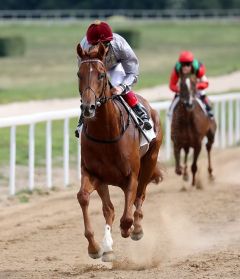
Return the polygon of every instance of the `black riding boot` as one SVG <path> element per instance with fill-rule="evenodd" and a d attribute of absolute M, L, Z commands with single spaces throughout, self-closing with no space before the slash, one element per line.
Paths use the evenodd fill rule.
<path fill-rule="evenodd" d="M 81 126 L 82 125 L 84 121 L 84 117 L 82 113 L 80 114 L 82 115 L 80 115 L 77 127 L 75 131 L 75 137 L 79 138 L 79 134 Z"/>
<path fill-rule="evenodd" d="M 214 116 L 212 109 L 212 108 L 206 100 L 206 96 L 204 95 L 203 95 L 200 97 L 205 106 L 209 117 L 211 118 L 215 117 Z"/>
<path fill-rule="evenodd" d="M 144 110 L 142 106 L 139 104 L 137 104 L 133 107 L 132 108 L 133 110 L 136 114 L 143 122 L 143 129 L 149 130 L 153 127 L 152 126 L 149 121 L 149 118 L 147 114 Z"/>

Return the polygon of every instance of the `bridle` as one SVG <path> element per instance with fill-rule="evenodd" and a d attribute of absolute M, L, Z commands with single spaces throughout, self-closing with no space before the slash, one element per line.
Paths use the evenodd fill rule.
<path fill-rule="evenodd" d="M 89 82 L 91 78 L 91 70 L 89 69 L 88 81 L 88 85 L 81 93 L 80 91 L 81 99 L 84 93 L 89 89 L 92 94 L 94 95 L 95 99 L 95 104 L 96 108 L 97 106 L 99 107 L 103 104 L 104 104 L 109 100 L 113 99 L 114 97 L 115 96 L 107 97 L 106 97 L 104 93 L 106 89 L 107 83 L 108 85 L 107 74 L 104 63 L 99 59 L 93 58 L 95 59 L 90 59 L 82 60 L 80 63 L 80 65 L 86 63 L 99 63 L 103 66 L 104 70 L 104 78 L 103 82 L 104 82 L 100 96 L 98 98 L 95 92 L 91 87 L 89 84 Z"/>
<path fill-rule="evenodd" d="M 107 102 L 107 101 L 116 99 L 117 100 L 120 98 L 116 95 L 113 95 L 109 97 L 106 96 L 104 92 L 105 92 L 107 84 L 108 84 L 107 74 L 104 63 L 99 59 L 93 58 L 95 59 L 91 59 L 81 60 L 80 65 L 84 63 L 99 63 L 103 66 L 104 70 L 104 78 L 103 82 L 105 82 L 102 88 L 102 92 L 98 98 L 94 90 L 90 87 L 89 83 L 91 76 L 91 71 L 89 68 L 88 85 L 83 91 L 84 92 L 80 92 L 81 97 L 88 89 L 94 94 L 95 100 L 95 106 L 99 107 Z M 83 132 L 88 139 L 95 142 L 100 143 L 106 143 L 104 144 L 114 143 L 118 142 L 122 137 L 129 126 L 130 122 L 130 116 L 128 112 L 127 122 L 125 123 L 122 111 L 120 107 L 117 103 L 118 102 L 115 103 L 118 108 L 120 113 L 121 129 L 120 134 L 114 138 L 110 139 L 98 139 L 88 134 L 87 133 L 86 127 L 87 126 L 83 125 Z"/>

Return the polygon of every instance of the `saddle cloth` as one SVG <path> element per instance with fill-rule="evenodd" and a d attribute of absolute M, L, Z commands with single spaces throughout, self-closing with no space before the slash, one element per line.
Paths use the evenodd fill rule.
<path fill-rule="evenodd" d="M 139 128 L 140 132 L 140 155 L 141 157 L 145 155 L 149 148 L 149 145 L 151 141 L 155 138 L 156 138 L 156 135 L 154 131 L 154 124 L 152 118 L 150 117 L 149 121 L 152 127 L 150 130 L 146 130 L 141 128 L 141 127 Z M 136 115 L 127 103 L 124 101 L 130 112 L 131 116 L 132 117 L 134 122 L 140 124 L 137 116 Z"/>

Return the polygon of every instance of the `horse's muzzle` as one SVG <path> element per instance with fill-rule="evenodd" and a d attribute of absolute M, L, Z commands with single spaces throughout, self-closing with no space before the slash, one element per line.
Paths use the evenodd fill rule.
<path fill-rule="evenodd" d="M 81 107 L 84 117 L 89 118 L 91 118 L 95 116 L 96 106 L 94 105 L 89 105 L 91 106 L 87 105 L 81 105 Z"/>

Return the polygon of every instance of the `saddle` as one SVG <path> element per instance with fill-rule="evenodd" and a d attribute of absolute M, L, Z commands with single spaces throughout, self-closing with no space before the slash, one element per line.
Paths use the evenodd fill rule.
<path fill-rule="evenodd" d="M 153 128 L 154 126 L 153 120 L 151 118 L 148 114 L 147 110 L 145 108 L 141 103 L 141 105 L 149 117 L 149 121 L 152 126 L 153 127 L 149 130 L 144 130 L 142 127 L 142 119 L 135 114 L 135 113 L 127 103 L 120 95 L 119 98 L 119 99 L 122 104 L 126 110 L 129 114 L 138 129 L 140 133 L 140 153 L 141 157 L 148 151 L 150 142 L 155 138 L 156 138 L 156 135 Z"/>

